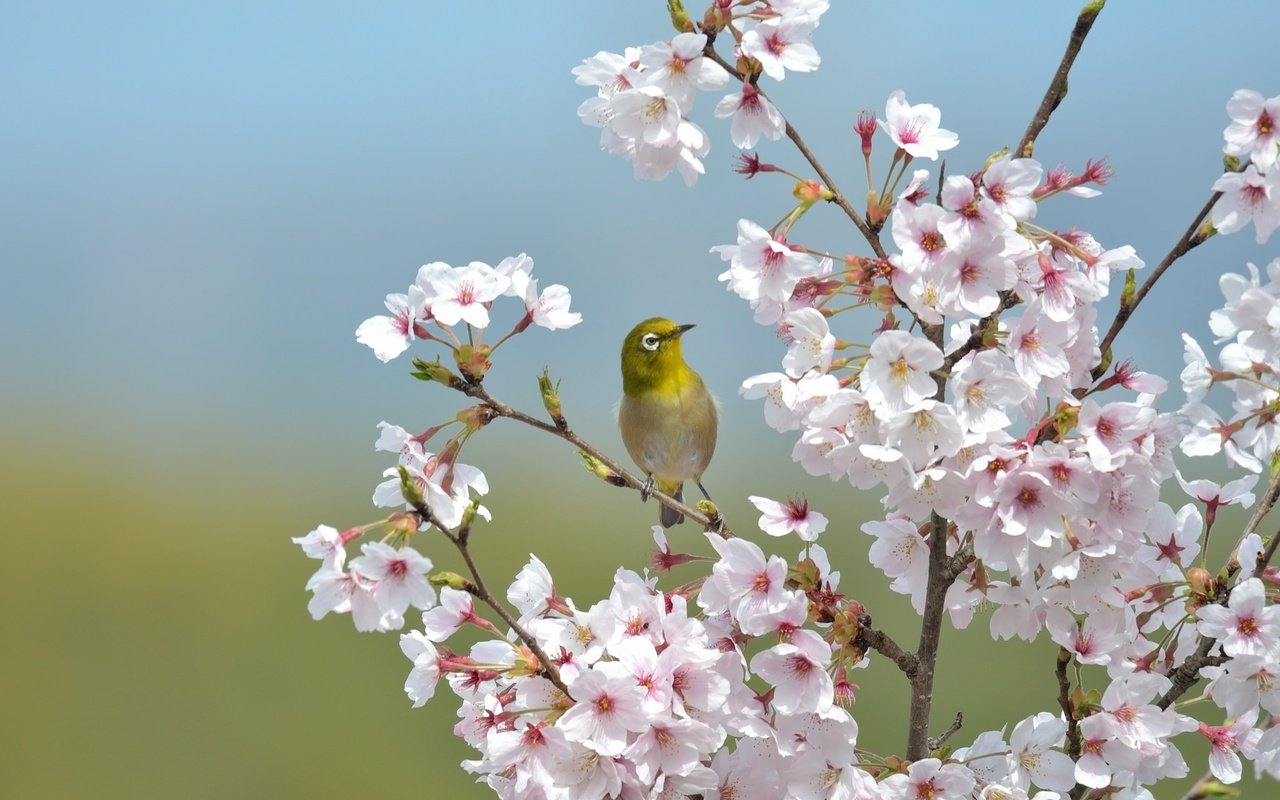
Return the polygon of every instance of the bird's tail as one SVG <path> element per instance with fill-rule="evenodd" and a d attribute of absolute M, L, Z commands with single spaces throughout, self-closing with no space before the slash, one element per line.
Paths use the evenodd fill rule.
<path fill-rule="evenodd" d="M 665 528 L 669 528 L 677 524 L 683 523 L 685 519 L 684 515 L 680 512 L 663 505 L 659 505 L 660 519 L 661 525 Z M 668 485 L 663 485 L 660 481 L 659 488 L 662 492 L 671 496 L 678 501 L 683 502 L 683 484 L 675 484 L 674 490 Z"/>

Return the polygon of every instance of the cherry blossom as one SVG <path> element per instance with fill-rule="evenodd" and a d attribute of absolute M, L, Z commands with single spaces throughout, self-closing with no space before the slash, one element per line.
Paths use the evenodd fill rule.
<path fill-rule="evenodd" d="M 793 532 L 804 541 L 811 542 L 816 541 L 821 533 L 826 530 L 828 523 L 827 517 L 818 512 L 811 510 L 807 500 L 801 499 L 782 503 L 758 496 L 751 496 L 747 499 L 763 513 L 758 523 L 761 530 L 772 536 L 783 536 Z"/>
<path fill-rule="evenodd" d="M 891 93 L 886 104 L 885 119 L 879 120 L 880 127 L 893 141 L 896 145 L 912 156 L 936 160 L 940 151 L 953 149 L 959 142 L 957 134 L 939 127 L 941 112 L 937 107 L 927 104 L 908 105 L 904 91 L 899 90 Z"/>

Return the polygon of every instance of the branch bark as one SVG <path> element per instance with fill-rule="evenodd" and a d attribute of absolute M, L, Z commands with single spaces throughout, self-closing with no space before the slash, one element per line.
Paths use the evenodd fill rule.
<path fill-rule="evenodd" d="M 647 482 L 625 469 L 613 459 L 575 433 L 568 424 L 558 425 L 546 422 L 516 409 L 492 397 L 481 384 L 463 382 L 457 389 L 467 395 L 479 400 L 492 410 L 495 415 L 515 420 L 569 442 L 607 467 L 617 476 L 619 482 L 614 485 L 630 487 L 638 491 L 644 489 Z M 721 516 L 711 517 L 686 504 L 656 490 L 650 490 L 650 495 L 660 503 L 678 512 L 726 538 L 733 535 Z"/>
<path fill-rule="evenodd" d="M 490 607 L 517 636 L 539 661 L 549 680 L 572 701 L 572 696 L 560 676 L 557 668 L 535 639 L 489 591 L 471 555 L 469 548 L 469 526 L 465 523 L 456 531 L 452 531 L 441 523 L 424 503 L 413 503 L 415 512 L 425 521 L 438 529 L 458 550 L 471 574 L 472 594 Z"/>
<path fill-rule="evenodd" d="M 872 626 L 872 618 L 865 613 L 859 617 L 860 628 L 858 642 L 866 648 L 878 652 L 895 663 L 898 667 L 909 679 L 913 679 L 917 670 L 918 662 L 915 655 L 907 652 L 890 637 Z"/>
<path fill-rule="evenodd" d="M 1066 96 L 1068 88 L 1068 74 L 1094 22 L 1105 4 L 1105 0 L 1096 0 L 1086 5 L 1079 15 L 1074 26 L 1062 59 L 1039 106 L 1014 152 L 1015 157 L 1032 157 L 1035 141 L 1049 121 L 1051 115 Z"/>
<path fill-rule="evenodd" d="M 931 529 L 929 547 L 928 583 L 919 644 L 916 654 L 916 671 L 911 677 L 911 695 L 906 759 L 913 761 L 928 757 L 929 724 L 932 700 L 933 683 L 947 591 L 954 580 L 954 576 L 948 577 L 951 571 L 951 560 L 946 551 L 947 520 L 933 511 L 930 518 Z"/>
<path fill-rule="evenodd" d="M 877 234 L 871 228 L 836 185 L 831 177 L 791 123 L 784 116 L 786 136 L 791 140 L 825 185 L 834 195 L 832 201 L 843 210 L 866 240 L 877 257 L 883 259 L 888 257 Z M 715 36 L 708 30 L 706 44 L 703 52 L 705 56 L 719 65 L 741 83 L 750 80 L 723 58 L 714 48 Z M 756 87 L 760 92 L 761 96 L 768 97 L 764 92 Z"/>
<path fill-rule="evenodd" d="M 1122 303 L 1110 327 L 1099 344 L 1099 351 L 1105 355 L 1111 347 L 1116 337 L 1132 315 L 1134 311 L 1162 276 L 1174 262 L 1207 239 L 1200 231 L 1201 226 L 1222 194 L 1221 192 L 1214 192 L 1184 233 L 1135 293 L 1131 301 L 1127 303 Z M 1095 381 L 1101 376 L 1101 364 L 1093 376 Z M 1104 358 L 1103 364 L 1108 363 L 1109 359 Z"/>

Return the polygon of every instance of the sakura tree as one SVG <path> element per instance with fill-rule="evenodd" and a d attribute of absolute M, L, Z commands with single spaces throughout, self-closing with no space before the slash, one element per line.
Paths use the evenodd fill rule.
<path fill-rule="evenodd" d="M 793 458 L 806 470 L 881 499 L 884 515 L 860 526 L 871 539 L 870 561 L 920 614 L 915 646 L 876 624 L 821 545 L 829 521 L 804 501 L 752 496 L 762 533 L 782 539 L 783 556 L 735 533 L 716 505 L 652 495 L 707 530 L 701 553 L 674 551 L 658 526 L 653 574 L 618 566 L 610 596 L 585 602 L 562 596 L 536 554 L 502 593 L 491 590 L 469 547 L 489 486 L 483 471 L 460 460 L 465 444 L 495 418 L 509 418 L 570 443 L 605 483 L 641 492 L 646 482 L 569 426 L 553 379 L 541 375 L 542 413 L 519 411 L 491 394 L 484 381 L 505 342 L 531 329 L 566 330 L 581 321 L 563 285 L 540 287 L 528 255 L 462 266 L 432 262 L 356 334 L 385 363 L 419 347 L 412 375 L 469 398 L 473 404 L 418 433 L 384 422 L 376 446 L 396 459 L 372 497 L 386 517 L 342 531 L 324 525 L 294 541 L 322 564 L 308 583 L 313 617 L 349 612 L 358 631 L 396 631 L 411 668 L 404 689 L 415 707 L 434 700 L 442 682 L 461 702 L 457 733 L 478 751 L 464 766 L 502 798 L 908 799 L 1156 797 L 1162 780 L 1203 773 L 1189 797 L 1208 797 L 1242 778 L 1247 760 L 1265 781 L 1280 777 L 1280 569 L 1271 565 L 1280 536 L 1259 533 L 1280 492 L 1280 261 L 1221 275 L 1223 305 L 1208 318 L 1212 352 L 1187 333 L 1180 389 L 1112 353 L 1115 340 L 1162 276 L 1190 250 L 1251 225 L 1260 244 L 1280 225 L 1279 100 L 1242 88 L 1227 100 L 1224 171 L 1181 236 L 1152 268 L 1129 246 L 1035 223 L 1040 207 L 1066 196 L 1096 197 L 1113 172 L 1104 161 L 1050 168 L 1035 158 L 1036 142 L 1065 93 L 1068 74 L 1104 3 L 1082 9 L 1057 71 L 1017 146 L 961 170 L 919 169 L 959 143 L 938 108 L 893 91 L 881 112 L 858 116 L 851 139 L 866 162 L 865 204 L 845 194 L 768 94 L 771 82 L 820 67 L 814 40 L 828 0 L 715 0 L 698 19 L 670 0 L 671 39 L 588 57 L 572 71 L 588 95 L 577 111 L 608 151 L 631 161 L 637 178 L 661 179 L 675 172 L 694 187 L 712 145 L 698 114 L 727 118 L 743 176 L 787 176 L 796 205 L 771 227 L 745 217 L 711 249 L 724 261 L 719 280 L 788 343 L 778 369 L 744 378 L 741 395 L 763 401 L 766 424 L 794 438 Z M 992 638 L 1055 642 L 1058 690 L 1037 713 L 973 735 L 933 712 L 932 700 L 941 629 L 973 624 L 980 604 Z M 897 670 L 911 688 L 902 750 L 876 754 L 859 747 L 852 669 Z M 818 205 L 834 206 L 851 223 L 858 252 L 829 252 L 802 239 L 805 216 Z M 1181 471 L 1176 452 L 1188 457 L 1223 455 L 1238 476 L 1222 484 Z M 786 138 L 804 167 L 783 167 L 747 150 Z M 878 326 L 869 343 L 840 339 L 838 325 L 870 315 Z M 431 551 L 456 549 L 469 574 L 434 571 Z M 1242 528 L 1224 531 L 1217 511 L 1231 504 L 1253 509 Z M 1187 764 L 1179 745 L 1198 736 L 1209 743 L 1208 764 Z M 463 654 L 445 644 L 464 626 L 487 637 Z M 692 582 L 666 586 L 667 572 L 686 563 L 705 567 Z M 1225 563 L 1208 563 L 1209 536 L 1235 542 Z M 893 153 L 888 172 L 875 181 L 871 157 L 881 147 Z M 1118 313 L 1100 320 L 1098 301 L 1118 292 Z M 1196 718 L 1179 705 L 1198 686 Z"/>

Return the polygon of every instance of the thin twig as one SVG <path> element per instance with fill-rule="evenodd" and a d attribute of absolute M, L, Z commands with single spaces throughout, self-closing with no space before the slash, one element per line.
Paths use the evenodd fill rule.
<path fill-rule="evenodd" d="M 1265 569 L 1270 563 L 1280 545 L 1280 530 L 1277 530 L 1272 536 L 1266 548 L 1259 558 L 1254 570 L 1254 577 L 1260 577 Z"/>
<path fill-rule="evenodd" d="M 1199 780 L 1182 796 L 1181 800 L 1207 800 L 1211 798 L 1219 798 L 1235 796 L 1239 794 L 1223 794 L 1229 790 L 1220 783 L 1210 769 L 1206 771 Z"/>
<path fill-rule="evenodd" d="M 1161 698 L 1157 705 L 1167 708 L 1199 681 L 1200 668 L 1221 664 L 1226 660 L 1225 656 L 1209 656 L 1216 642 L 1213 638 L 1201 636 L 1196 650 L 1168 675 L 1174 684 Z M 1233 549 L 1233 553 L 1237 551 L 1241 542 L 1250 534 L 1256 531 L 1262 520 L 1280 498 L 1280 473 L 1271 479 L 1264 497 L 1259 501 Z M 1244 566 L 1237 564 L 1226 569 L 1227 580 L 1219 581 L 1213 602 L 1224 605 L 1229 597 L 1228 581 Z M 1263 559 L 1254 567 L 1254 575 L 1259 575 L 1274 553 L 1280 532 L 1276 534 Z"/>
<path fill-rule="evenodd" d="M 1203 223 L 1223 193 L 1214 192 L 1184 233 L 1135 293 L 1130 302 L 1122 303 L 1109 329 L 1100 342 L 1098 351 L 1105 355 L 1112 345 L 1116 337 L 1132 315 L 1134 311 L 1160 278 L 1174 262 L 1207 239 L 1200 229 Z M 1101 377 L 1102 366 L 1100 364 L 1093 375 L 1094 381 Z"/>
<path fill-rule="evenodd" d="M 1220 663 L 1224 660 L 1222 656 L 1212 657 L 1208 655 L 1216 643 L 1216 639 L 1202 636 L 1195 652 L 1189 656 L 1175 669 L 1169 675 L 1173 685 L 1155 704 L 1162 709 L 1166 709 L 1199 681 L 1199 672 L 1202 667 Z"/>
<path fill-rule="evenodd" d="M 1066 648 L 1060 647 L 1056 660 L 1056 675 L 1059 687 L 1058 702 L 1068 722 L 1067 739 L 1067 755 L 1074 760 L 1078 759 L 1081 747 L 1081 736 L 1078 726 L 1078 719 L 1070 696 L 1071 686 L 1067 670 L 1072 658 L 1071 653 Z"/>
<path fill-rule="evenodd" d="M 469 396 L 480 400 L 498 416 L 515 420 L 569 442 L 599 461 L 615 474 L 620 482 L 615 484 L 641 490 L 646 488 L 647 482 L 626 470 L 614 460 L 576 434 L 567 423 L 560 426 L 546 422 L 514 408 L 492 397 L 482 385 L 465 382 L 455 388 Z M 650 490 L 650 496 L 662 504 L 701 524 L 704 528 L 718 533 L 727 539 L 733 535 L 721 516 L 713 518 L 682 502 L 657 490 Z"/>
<path fill-rule="evenodd" d="M 1097 16 L 1105 4 L 1105 0 L 1097 0 L 1086 5 L 1081 12 L 1076 21 L 1062 59 L 1037 110 L 1031 120 L 1022 138 L 1014 152 L 1015 157 L 1032 157 L 1035 141 L 1048 122 L 1051 115 L 1066 96 L 1068 84 L 1068 74 Z"/>
<path fill-rule="evenodd" d="M 859 618 L 860 629 L 857 642 L 867 648 L 877 652 L 894 662 L 898 667 L 909 679 L 914 677 L 917 669 L 918 662 L 915 655 L 907 652 L 890 637 L 886 634 L 872 626 L 872 619 L 869 614 L 864 613 Z"/>
<path fill-rule="evenodd" d="M 882 259 L 888 257 L 876 233 L 871 228 L 836 185 L 831 177 L 791 123 L 784 118 L 786 134 L 819 176 L 826 188 L 833 193 L 832 202 L 839 206 L 859 230 L 877 256 Z M 731 64 L 724 59 L 714 48 L 714 37 L 707 31 L 707 42 L 703 50 L 704 55 L 722 67 L 737 80 L 744 82 L 748 79 Z M 756 87 L 763 97 L 768 98 L 764 91 Z"/>
<path fill-rule="evenodd" d="M 1239 548 L 1244 539 L 1257 530 L 1263 519 L 1272 509 L 1280 498 L 1280 471 L 1269 482 L 1266 492 L 1259 501 L 1251 516 L 1245 525 L 1232 551 Z"/>
<path fill-rule="evenodd" d="M 971 352 L 982 346 L 987 337 L 998 330 L 998 323 L 1000 314 L 1020 302 L 1015 293 L 1010 290 L 999 294 L 999 302 L 996 309 L 977 323 L 968 339 L 958 348 L 945 358 L 941 369 L 945 373 L 949 373 L 958 362 Z"/>
<path fill-rule="evenodd" d="M 963 712 L 957 712 L 954 720 L 950 726 L 942 733 L 939 736 L 930 738 L 928 744 L 930 751 L 934 751 L 941 747 L 945 742 L 961 728 L 963 724 Z"/>
<path fill-rule="evenodd" d="M 469 524 L 464 524 L 456 532 L 451 531 L 438 520 L 424 503 L 412 503 L 416 513 L 425 521 L 440 530 L 449 541 L 455 545 L 471 573 L 472 594 L 490 607 L 530 650 L 539 661 L 549 680 L 567 697 L 572 698 L 555 665 L 535 639 L 489 591 L 471 555 L 468 544 L 469 532 Z"/>

